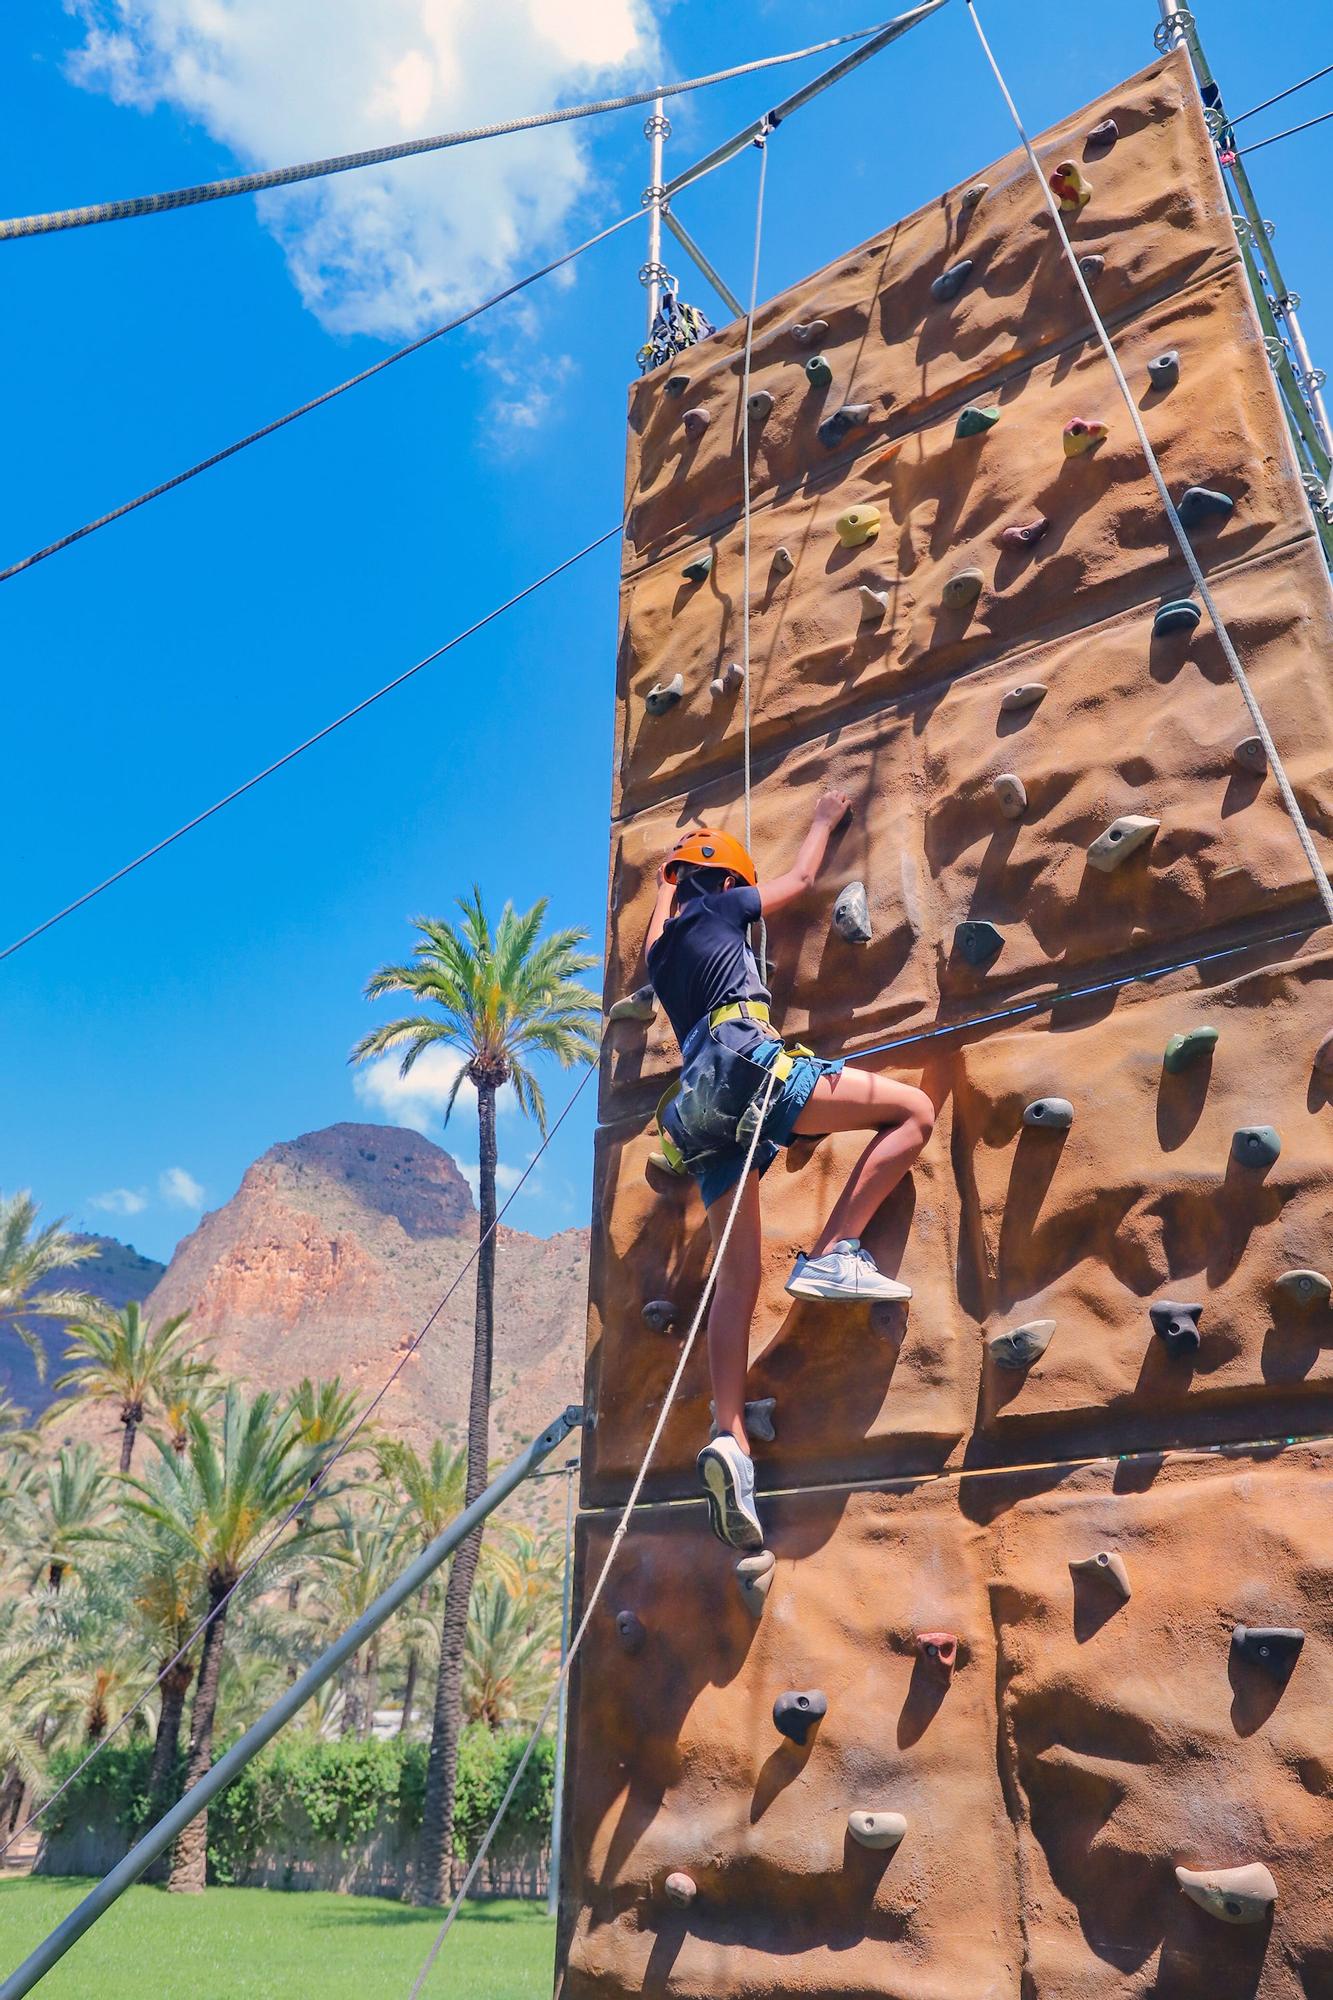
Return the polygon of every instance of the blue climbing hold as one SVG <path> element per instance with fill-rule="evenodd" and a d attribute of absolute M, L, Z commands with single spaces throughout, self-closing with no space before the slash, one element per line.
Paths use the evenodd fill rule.
<path fill-rule="evenodd" d="M 957 297 L 974 268 L 974 259 L 966 258 L 959 261 L 935 278 L 930 287 L 932 297 L 938 302 L 949 302 Z"/>
<path fill-rule="evenodd" d="M 870 418 L 871 407 L 869 403 L 843 405 L 819 425 L 817 435 L 826 448 L 836 448 L 852 430 L 866 424 Z"/>
<path fill-rule="evenodd" d="M 1187 530 L 1200 525 L 1221 525 L 1233 512 L 1234 502 L 1227 494 L 1197 486 L 1191 486 L 1185 490 L 1177 504 L 1177 512 L 1182 524 Z"/>
<path fill-rule="evenodd" d="M 1199 606 L 1189 599 L 1164 601 L 1154 615 L 1153 636 L 1158 637 L 1193 631 L 1198 625 L 1202 615 Z"/>

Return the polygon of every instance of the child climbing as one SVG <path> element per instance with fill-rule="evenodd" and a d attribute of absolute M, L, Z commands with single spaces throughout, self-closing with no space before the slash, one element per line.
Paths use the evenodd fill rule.
<path fill-rule="evenodd" d="M 790 1139 L 858 1129 L 873 1133 L 811 1248 L 798 1254 L 785 1288 L 794 1297 L 826 1301 L 907 1300 L 911 1288 L 881 1273 L 859 1240 L 877 1210 L 910 1169 L 932 1132 L 935 1108 L 922 1090 L 784 1046 L 769 1018 L 770 998 L 749 943 L 749 926 L 787 910 L 813 886 L 832 833 L 851 813 L 848 798 L 833 790 L 821 796 L 794 863 L 787 871 L 760 886 L 753 858 L 735 837 L 705 827 L 678 839 L 663 863 L 645 948 L 648 976 L 678 1038 L 682 1059 L 681 1084 L 659 1117 L 667 1157 L 698 1181 L 715 1247 L 727 1222 L 771 1072 L 774 1076 L 762 1129 L 709 1310 L 708 1339 L 716 1431 L 697 1459 L 715 1534 L 742 1550 L 764 1546 L 743 1409 L 750 1329 L 761 1277 L 760 1177 Z"/>

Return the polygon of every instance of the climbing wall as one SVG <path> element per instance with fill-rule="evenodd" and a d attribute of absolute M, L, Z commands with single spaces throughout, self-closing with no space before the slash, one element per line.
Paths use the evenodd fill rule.
<path fill-rule="evenodd" d="M 690 1363 L 647 1481 L 650 1506 L 637 1515 L 575 1671 L 559 1983 L 566 2000 L 814 1995 L 925 2000 L 1097 2000 L 1098 1995 L 1333 1996 L 1333 1568 L 1329 1524 L 1333 1389 L 1331 941 L 1299 845 L 1208 620 L 1199 621 L 1142 454 L 1024 158 L 1011 155 L 757 313 L 748 410 L 738 323 L 632 387 L 611 841 L 607 1007 L 638 988 L 659 860 L 685 826 L 741 827 L 743 548 L 740 427 L 751 437 L 753 844 L 762 873 L 786 865 L 825 786 L 855 802 L 807 905 L 771 927 L 775 1012 L 785 1034 L 923 1085 L 940 1111 L 933 1143 L 867 1238 L 881 1266 L 911 1281 L 911 1306 L 827 1308 L 788 1300 L 782 1283 L 863 1143 L 853 1135 L 790 1148 L 765 1179 L 764 1285 L 752 1335 L 750 1393 L 768 1412 L 755 1455 L 773 1569 L 747 1592 L 693 1497 L 710 1396 L 702 1344 Z M 1091 196 L 1065 219 L 1162 464 L 1206 569 L 1320 849 L 1333 860 L 1333 599 L 1298 477 L 1186 56 L 1155 64 L 1039 141 L 1043 170 Z M 693 1186 L 658 1174 L 652 1111 L 679 1058 L 663 1017 L 614 1022 L 604 1050 L 595 1188 L 579 1590 L 590 1586 L 646 1446 L 707 1271 L 707 1226 Z M 838 890 L 864 883 L 871 937 L 852 944 L 829 921 Z M 796 1702 L 798 1742 L 774 1725 L 782 1696 Z"/>

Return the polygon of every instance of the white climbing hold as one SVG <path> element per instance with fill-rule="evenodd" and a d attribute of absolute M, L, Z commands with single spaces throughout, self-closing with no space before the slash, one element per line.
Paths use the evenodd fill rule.
<path fill-rule="evenodd" d="M 683 699 L 684 686 L 683 675 L 679 672 L 666 684 L 657 683 L 651 688 L 645 698 L 645 706 L 650 716 L 659 717 L 667 712 Z"/>
<path fill-rule="evenodd" d="M 772 559 L 772 569 L 781 576 L 789 574 L 795 569 L 795 560 L 788 549 L 784 546 L 779 546 L 774 552 Z"/>
<path fill-rule="evenodd" d="M 763 1549 L 744 1556 L 736 1563 L 735 1572 L 743 1602 L 757 1620 L 761 1615 L 772 1584 L 775 1570 L 775 1556 L 771 1550 Z"/>
<path fill-rule="evenodd" d="M 1084 1574 L 1101 1578 L 1123 1600 L 1128 1601 L 1132 1593 L 1127 1569 L 1122 1557 L 1116 1552 L 1100 1551 L 1091 1557 L 1069 1562 L 1069 1568 L 1075 1576 Z"/>
<path fill-rule="evenodd" d="M 1271 1873 L 1264 1863 L 1256 1862 L 1237 1867 L 1194 1870 L 1178 1865 L 1175 1871 L 1179 1886 L 1195 1903 L 1222 1921 L 1235 1924 L 1261 1923 L 1268 1915 L 1277 1900 L 1277 1886 Z"/>
<path fill-rule="evenodd" d="M 674 1871 L 665 1878 L 664 1891 L 668 1901 L 678 1908 L 689 1908 L 695 1901 L 697 1894 L 697 1885 L 689 1875 L 679 1871 Z"/>
<path fill-rule="evenodd" d="M 651 985 L 645 985 L 612 1004 L 607 1019 L 613 1023 L 628 1021 L 645 1022 L 653 1020 L 656 1014 L 656 995 Z"/>
<path fill-rule="evenodd" d="M 1037 683 L 1018 684 L 1006 692 L 1001 698 L 999 706 L 1003 713 L 1017 712 L 1038 705 L 1046 696 L 1048 689 L 1045 684 Z"/>
<path fill-rule="evenodd" d="M 1021 816 L 1026 809 L 1028 801 L 1025 786 L 1017 774 L 1006 772 L 995 776 L 991 782 L 991 789 L 995 795 L 1001 811 L 1006 818 L 1015 819 Z"/>
<path fill-rule="evenodd" d="M 883 1810 L 854 1810 L 848 1814 L 847 1828 L 853 1839 L 867 1849 L 884 1850 L 896 1848 L 905 1836 L 907 1829 L 907 1820 L 902 1814 Z"/>
<path fill-rule="evenodd" d="M 833 912 L 833 925 L 838 932 L 848 943 L 863 944 L 871 942 L 873 934 L 870 922 L 867 893 L 863 882 L 856 880 L 844 886 L 835 901 Z"/>
<path fill-rule="evenodd" d="M 880 622 L 886 614 L 888 609 L 888 593 L 876 591 L 862 584 L 858 589 L 861 622 Z"/>
<path fill-rule="evenodd" d="M 715 699 L 734 692 L 743 684 L 745 676 L 744 669 L 738 662 L 732 662 L 710 681 L 710 691 Z"/>
<path fill-rule="evenodd" d="M 1159 820 L 1140 815 L 1129 814 L 1118 818 L 1090 844 L 1087 850 L 1088 866 L 1107 874 L 1116 868 L 1127 858 L 1152 840 L 1160 826 Z"/>

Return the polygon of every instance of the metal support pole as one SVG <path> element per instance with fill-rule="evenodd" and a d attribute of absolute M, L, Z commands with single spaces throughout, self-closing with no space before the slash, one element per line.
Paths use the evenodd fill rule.
<path fill-rule="evenodd" d="M 548 1916 L 554 1917 L 558 1912 L 563 1824 L 563 1804 L 568 1702 L 568 1680 L 562 1686 L 557 1712 L 553 1786 L 552 1823 L 547 1908 Z M 572 1557 L 574 1506 L 573 1476 L 578 1467 L 571 1465 L 567 1469 L 567 1490 L 565 1546 L 559 1667 L 563 1670 L 569 1647 L 572 1593 Z"/>
<path fill-rule="evenodd" d="M 710 261 L 669 207 L 664 207 L 662 213 L 666 225 L 735 317 L 742 317 L 745 309 L 726 284 Z"/>
<path fill-rule="evenodd" d="M 361 1646 L 416 1593 L 441 1563 L 585 1419 L 582 1408 L 570 1406 L 500 1473 L 484 1492 L 435 1538 L 355 1622 L 287 1689 L 281 1697 L 153 1827 L 0 1986 L 0 2000 L 21 2000 L 125 1890 L 135 1882 L 179 1834 Z"/>
<path fill-rule="evenodd" d="M 672 130 L 664 111 L 664 99 L 659 95 L 654 101 L 654 111 L 642 128 L 650 143 L 650 183 L 643 193 L 642 200 L 649 217 L 648 259 L 639 272 L 640 282 L 648 288 L 647 329 L 650 336 L 660 306 L 662 282 L 668 276 L 661 260 L 661 227 L 663 207 L 663 162 L 664 142 Z"/>

